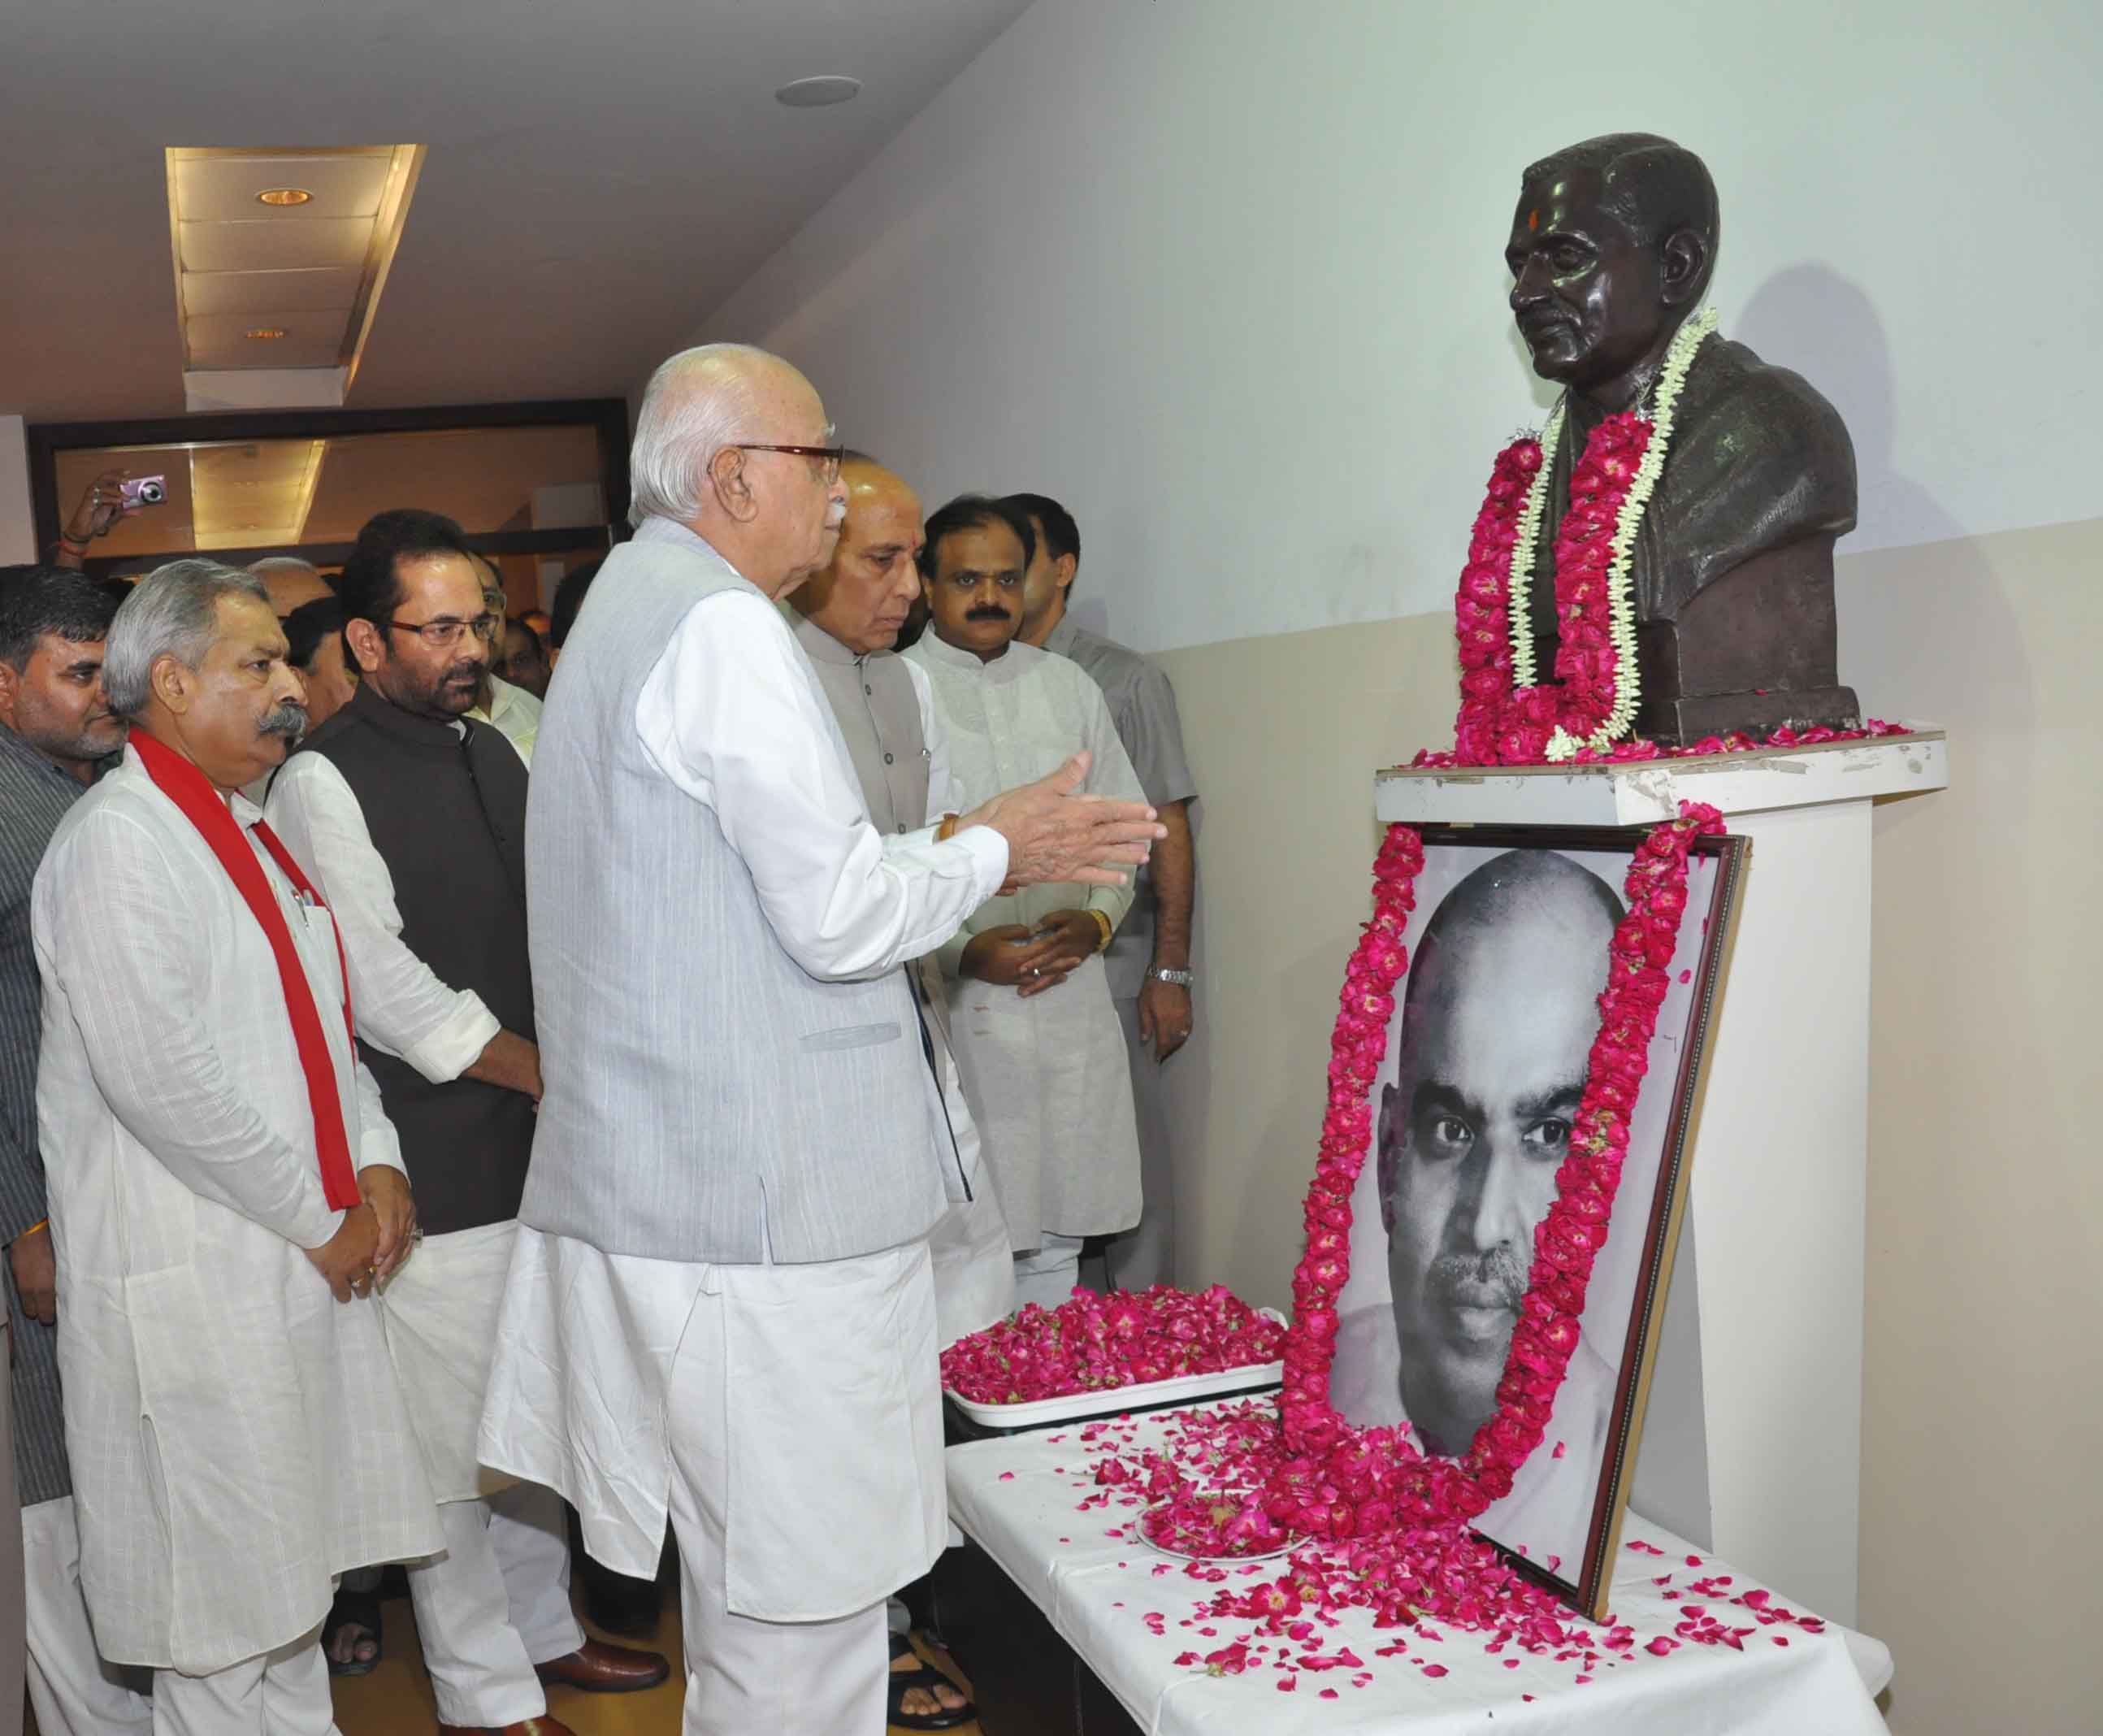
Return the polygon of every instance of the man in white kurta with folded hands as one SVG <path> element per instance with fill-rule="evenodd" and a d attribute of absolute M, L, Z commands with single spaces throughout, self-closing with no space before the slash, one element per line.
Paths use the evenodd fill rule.
<path fill-rule="evenodd" d="M 32 892 L 32 933 L 46 991 L 38 1111 L 59 1271 L 60 1361 L 82 1548 L 82 1582 L 100 1650 L 112 1663 L 152 1667 L 157 1736 L 322 1736 L 333 1730 L 328 1675 L 317 1637 L 336 1574 L 362 1564 L 428 1555 L 442 1545 L 433 1502 L 371 1297 L 411 1249 L 415 1211 L 376 1085 L 356 1055 L 333 917 L 240 790 L 275 767 L 306 719 L 283 635 L 260 581 L 200 559 L 158 570 L 120 608 L 107 640 L 104 677 L 110 707 L 132 724 L 124 759 L 60 821 Z"/>
<path fill-rule="evenodd" d="M 646 389 L 632 458 L 638 536 L 609 555 L 564 646 L 542 720 L 527 837 L 530 933 L 545 1090 L 482 1436 L 485 1463 L 556 1487 L 578 1507 L 591 1553 L 628 1574 L 653 1570 L 668 1513 L 681 1547 L 688 1732 L 878 1736 L 885 1724 L 887 1594 L 927 1570 L 945 1543 L 935 1309 L 927 1233 L 964 1188 L 904 966 L 941 944 L 1004 881 L 1118 881 L 1162 832 L 1145 806 L 1074 799 L 1086 762 L 935 826 L 886 838 L 870 824 L 826 696 L 775 602 L 826 561 L 845 504 L 838 450 L 816 392 L 787 363 L 743 346 L 710 345 L 673 358 Z"/>

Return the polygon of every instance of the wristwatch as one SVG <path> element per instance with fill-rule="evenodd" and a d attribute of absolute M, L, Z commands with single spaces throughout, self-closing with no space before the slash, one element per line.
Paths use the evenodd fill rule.
<path fill-rule="evenodd" d="M 1172 986 L 1189 987 L 1195 982 L 1194 973 L 1189 970 L 1156 968 L 1149 972 L 1149 978 Z"/>

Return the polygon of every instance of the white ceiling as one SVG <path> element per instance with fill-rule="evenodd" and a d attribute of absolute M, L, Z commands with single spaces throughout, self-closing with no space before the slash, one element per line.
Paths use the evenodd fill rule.
<path fill-rule="evenodd" d="M 0 275 L 0 410 L 42 421 L 180 413 L 184 404 L 163 152 L 167 146 L 288 149 L 398 140 L 429 149 L 349 408 L 625 394 L 1024 8 L 1025 0 L 104 0 L 94 6 L 0 0 L 0 228 L 9 257 Z M 772 91 L 794 78 L 824 72 L 859 77 L 863 92 L 843 107 L 798 111 L 775 103 Z M 340 261 L 326 250 L 281 263 L 317 275 L 291 288 L 322 316 L 340 305 Z M 208 274 L 198 314 L 246 327 L 236 285 L 216 309 Z M 186 267 L 209 274 L 211 259 L 185 250 Z"/>

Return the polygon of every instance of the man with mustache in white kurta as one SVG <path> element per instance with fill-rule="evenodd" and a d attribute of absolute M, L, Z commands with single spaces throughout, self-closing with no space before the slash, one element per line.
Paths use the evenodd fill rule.
<path fill-rule="evenodd" d="M 38 1107 L 59 1268 L 60 1359 L 82 1546 L 82 1582 L 100 1650 L 111 1662 L 153 1667 L 154 1729 L 168 1736 L 332 1732 L 328 1673 L 317 1638 L 336 1574 L 362 1564 L 425 1556 L 442 1546 L 435 1507 L 371 1297 L 411 1249 L 416 1214 L 376 1084 L 357 1057 L 334 919 L 241 790 L 277 765 L 306 720 L 283 635 L 260 581 L 201 559 L 158 570 L 120 608 L 108 638 L 104 676 L 110 708 L 132 724 L 125 757 L 61 821 L 33 886 L 31 926 L 46 994 Z"/>

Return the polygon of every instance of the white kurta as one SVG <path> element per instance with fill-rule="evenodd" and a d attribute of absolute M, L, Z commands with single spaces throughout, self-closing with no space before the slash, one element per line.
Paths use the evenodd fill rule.
<path fill-rule="evenodd" d="M 38 1106 L 60 1275 L 59 1350 L 82 1550 L 82 1583 L 101 1650 L 112 1661 L 207 1675 L 289 1643 L 318 1624 L 330 1605 L 332 1574 L 371 1562 L 418 1557 L 442 1547 L 435 1506 L 371 1300 L 338 1304 L 303 1250 L 327 1241 L 341 1220 L 323 1196 L 307 1094 L 277 968 L 263 931 L 204 840 L 127 751 L 123 763 L 81 799 L 60 826 L 34 884 L 32 929 L 46 991 Z M 340 1017 L 342 985 L 330 919 L 302 903 L 249 833 L 298 948 L 327 1039 L 356 1166 L 401 1163 L 373 1079 L 356 1060 Z M 234 817 L 251 829 L 257 811 L 237 797 Z"/>
<path fill-rule="evenodd" d="M 580 1240 L 519 1226 L 480 1438 L 483 1462 L 558 1489 L 578 1508 L 589 1551 L 608 1565 L 639 1576 L 655 1573 L 670 1504 L 673 1418 L 697 1409 L 681 1379 L 728 1379 L 726 1591 L 732 1613 L 770 1621 L 825 1620 L 865 1608 L 926 1570 L 945 1543 L 934 1292 L 924 1244 L 816 1265 L 729 1266 L 610 1255 Z M 835 746 L 828 700 L 777 609 L 752 593 L 727 590 L 702 599 L 682 619 L 638 698 L 635 727 L 653 762 L 679 789 L 713 809 L 727 839 L 752 866 L 780 941 L 813 975 L 867 976 L 896 968 L 943 940 L 1005 877 L 1006 844 L 982 827 L 937 844 L 928 830 L 885 839 L 867 823 L 853 775 Z M 689 1332 L 714 1334 L 709 1355 L 681 1356 Z M 842 1161 L 852 1161 L 852 1130 L 842 1130 Z M 942 1124 L 930 1078 L 930 1128 Z"/>
<path fill-rule="evenodd" d="M 1126 1044 L 1100 954 L 1083 963 L 1060 986 L 1033 997 L 958 975 L 963 946 L 979 931 L 1011 924 L 1033 926 L 1057 909 L 1100 909 L 1115 925 L 1131 906 L 1132 890 L 1063 884 L 1030 887 L 982 905 L 940 955 L 949 989 L 952 1038 L 966 1086 L 981 1116 L 981 1135 L 1014 1249 L 1036 1249 L 1046 1231 L 1077 1237 L 1129 1229 L 1141 1210 L 1138 1144 Z M 937 713 L 948 738 L 952 806 L 965 810 L 1004 790 L 1046 777 L 1083 746 L 1094 756 L 1085 791 L 1136 803 L 1145 800 L 1098 686 L 1078 665 L 1017 642 L 989 664 L 928 634 L 905 655 L 929 675 Z"/>

